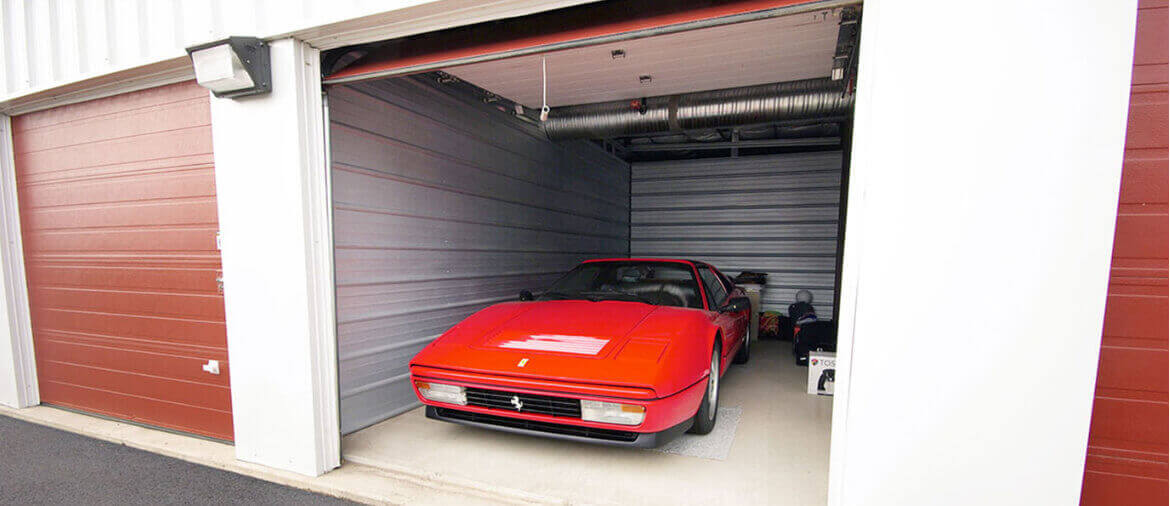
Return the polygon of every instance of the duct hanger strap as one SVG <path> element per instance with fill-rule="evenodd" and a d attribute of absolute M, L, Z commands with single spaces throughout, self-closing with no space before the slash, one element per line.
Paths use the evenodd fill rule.
<path fill-rule="evenodd" d="M 540 113 L 540 121 L 544 122 L 548 120 L 550 109 L 548 105 L 547 92 L 547 71 L 545 58 L 541 58 L 542 70 L 542 105 Z"/>

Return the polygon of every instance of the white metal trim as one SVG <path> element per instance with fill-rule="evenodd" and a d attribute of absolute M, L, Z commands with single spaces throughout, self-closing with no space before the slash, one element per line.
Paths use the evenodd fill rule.
<path fill-rule="evenodd" d="M 534 2 L 530 0 L 502 0 L 490 3 L 476 2 L 437 2 L 312 28 L 294 31 L 286 35 L 300 39 L 321 50 L 325 50 L 354 45 L 381 41 L 456 27 L 476 24 L 501 19 L 520 17 L 537 13 L 591 3 L 600 0 L 551 0 Z"/>
<path fill-rule="evenodd" d="M 0 279 L 5 283 L 0 289 L 4 290 L 3 298 L 7 303 L 3 310 L 7 312 L 11 342 L 13 359 L 13 370 L 16 382 L 16 407 L 21 408 L 36 405 L 40 403 L 24 260 L 15 172 L 13 135 L 10 116 L 0 116 L 0 241 Z"/>
<path fill-rule="evenodd" d="M 321 81 L 319 51 L 303 42 L 296 41 L 293 57 L 304 64 L 297 66 L 297 106 L 302 128 L 300 133 L 301 167 L 306 193 L 303 203 L 307 236 L 306 249 L 308 281 L 310 336 L 312 351 L 312 380 L 314 392 L 314 415 L 317 420 L 316 451 L 324 472 L 340 466 L 340 420 L 333 250 L 331 183 L 328 163 L 327 126 Z"/>
<path fill-rule="evenodd" d="M 12 116 L 137 91 L 194 79 L 194 73 L 189 58 L 182 57 L 128 69 L 38 90 L 34 90 L 24 95 L 0 103 L 0 113 Z"/>

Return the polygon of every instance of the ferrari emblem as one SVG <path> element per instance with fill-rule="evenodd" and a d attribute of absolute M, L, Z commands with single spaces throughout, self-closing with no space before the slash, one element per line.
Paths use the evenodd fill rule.
<path fill-rule="evenodd" d="M 521 410 L 523 406 L 523 402 L 519 399 L 519 397 L 514 395 L 511 399 L 511 404 L 519 411 Z"/>
<path fill-rule="evenodd" d="M 525 367 L 525 366 L 528 361 L 528 359 L 527 358 L 523 358 L 518 362 L 517 367 Z"/>

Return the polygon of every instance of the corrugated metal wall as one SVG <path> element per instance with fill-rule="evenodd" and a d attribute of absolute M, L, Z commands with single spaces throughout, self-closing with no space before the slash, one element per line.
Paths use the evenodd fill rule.
<path fill-rule="evenodd" d="M 814 295 L 814 305 L 821 319 L 832 319 L 842 161 L 841 151 L 641 163 L 632 166 L 631 255 L 651 257 L 681 257 L 708 261 L 731 276 L 745 270 L 767 272 L 769 276 L 764 296 L 764 310 L 785 311 L 799 289 L 809 289 Z"/>
<path fill-rule="evenodd" d="M 587 142 L 551 144 L 535 129 L 473 99 L 455 96 L 423 78 L 407 78 L 329 88 L 330 103 L 342 430 L 348 433 L 409 409 L 417 403 L 406 380 L 408 360 L 427 343 L 471 313 L 490 304 L 514 299 L 520 289 L 543 287 L 582 259 L 599 256 L 625 256 L 628 247 L 629 166 Z"/>

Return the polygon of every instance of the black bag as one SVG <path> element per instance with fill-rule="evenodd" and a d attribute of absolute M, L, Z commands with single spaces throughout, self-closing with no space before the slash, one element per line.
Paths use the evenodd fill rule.
<path fill-rule="evenodd" d="M 796 322 L 807 316 L 811 315 L 815 316 L 815 309 L 811 304 L 804 302 L 795 302 L 788 307 L 788 314 L 790 319 L 794 322 Z"/>
<path fill-rule="evenodd" d="M 760 272 L 743 271 L 732 280 L 737 284 L 751 284 L 766 285 L 767 273 Z"/>
<path fill-rule="evenodd" d="M 802 341 L 806 342 L 809 350 L 813 350 L 820 349 L 824 351 L 836 351 L 836 335 L 832 321 L 817 321 L 802 326 L 799 335 Z"/>
<path fill-rule="evenodd" d="M 809 351 L 818 350 L 836 352 L 836 332 L 832 321 L 818 321 L 802 325 L 800 330 L 795 336 L 793 344 L 793 353 L 798 364 L 802 365 L 807 364 Z"/>
<path fill-rule="evenodd" d="M 778 338 L 785 341 L 792 341 L 794 329 L 793 320 L 789 317 L 781 315 L 778 320 Z"/>

